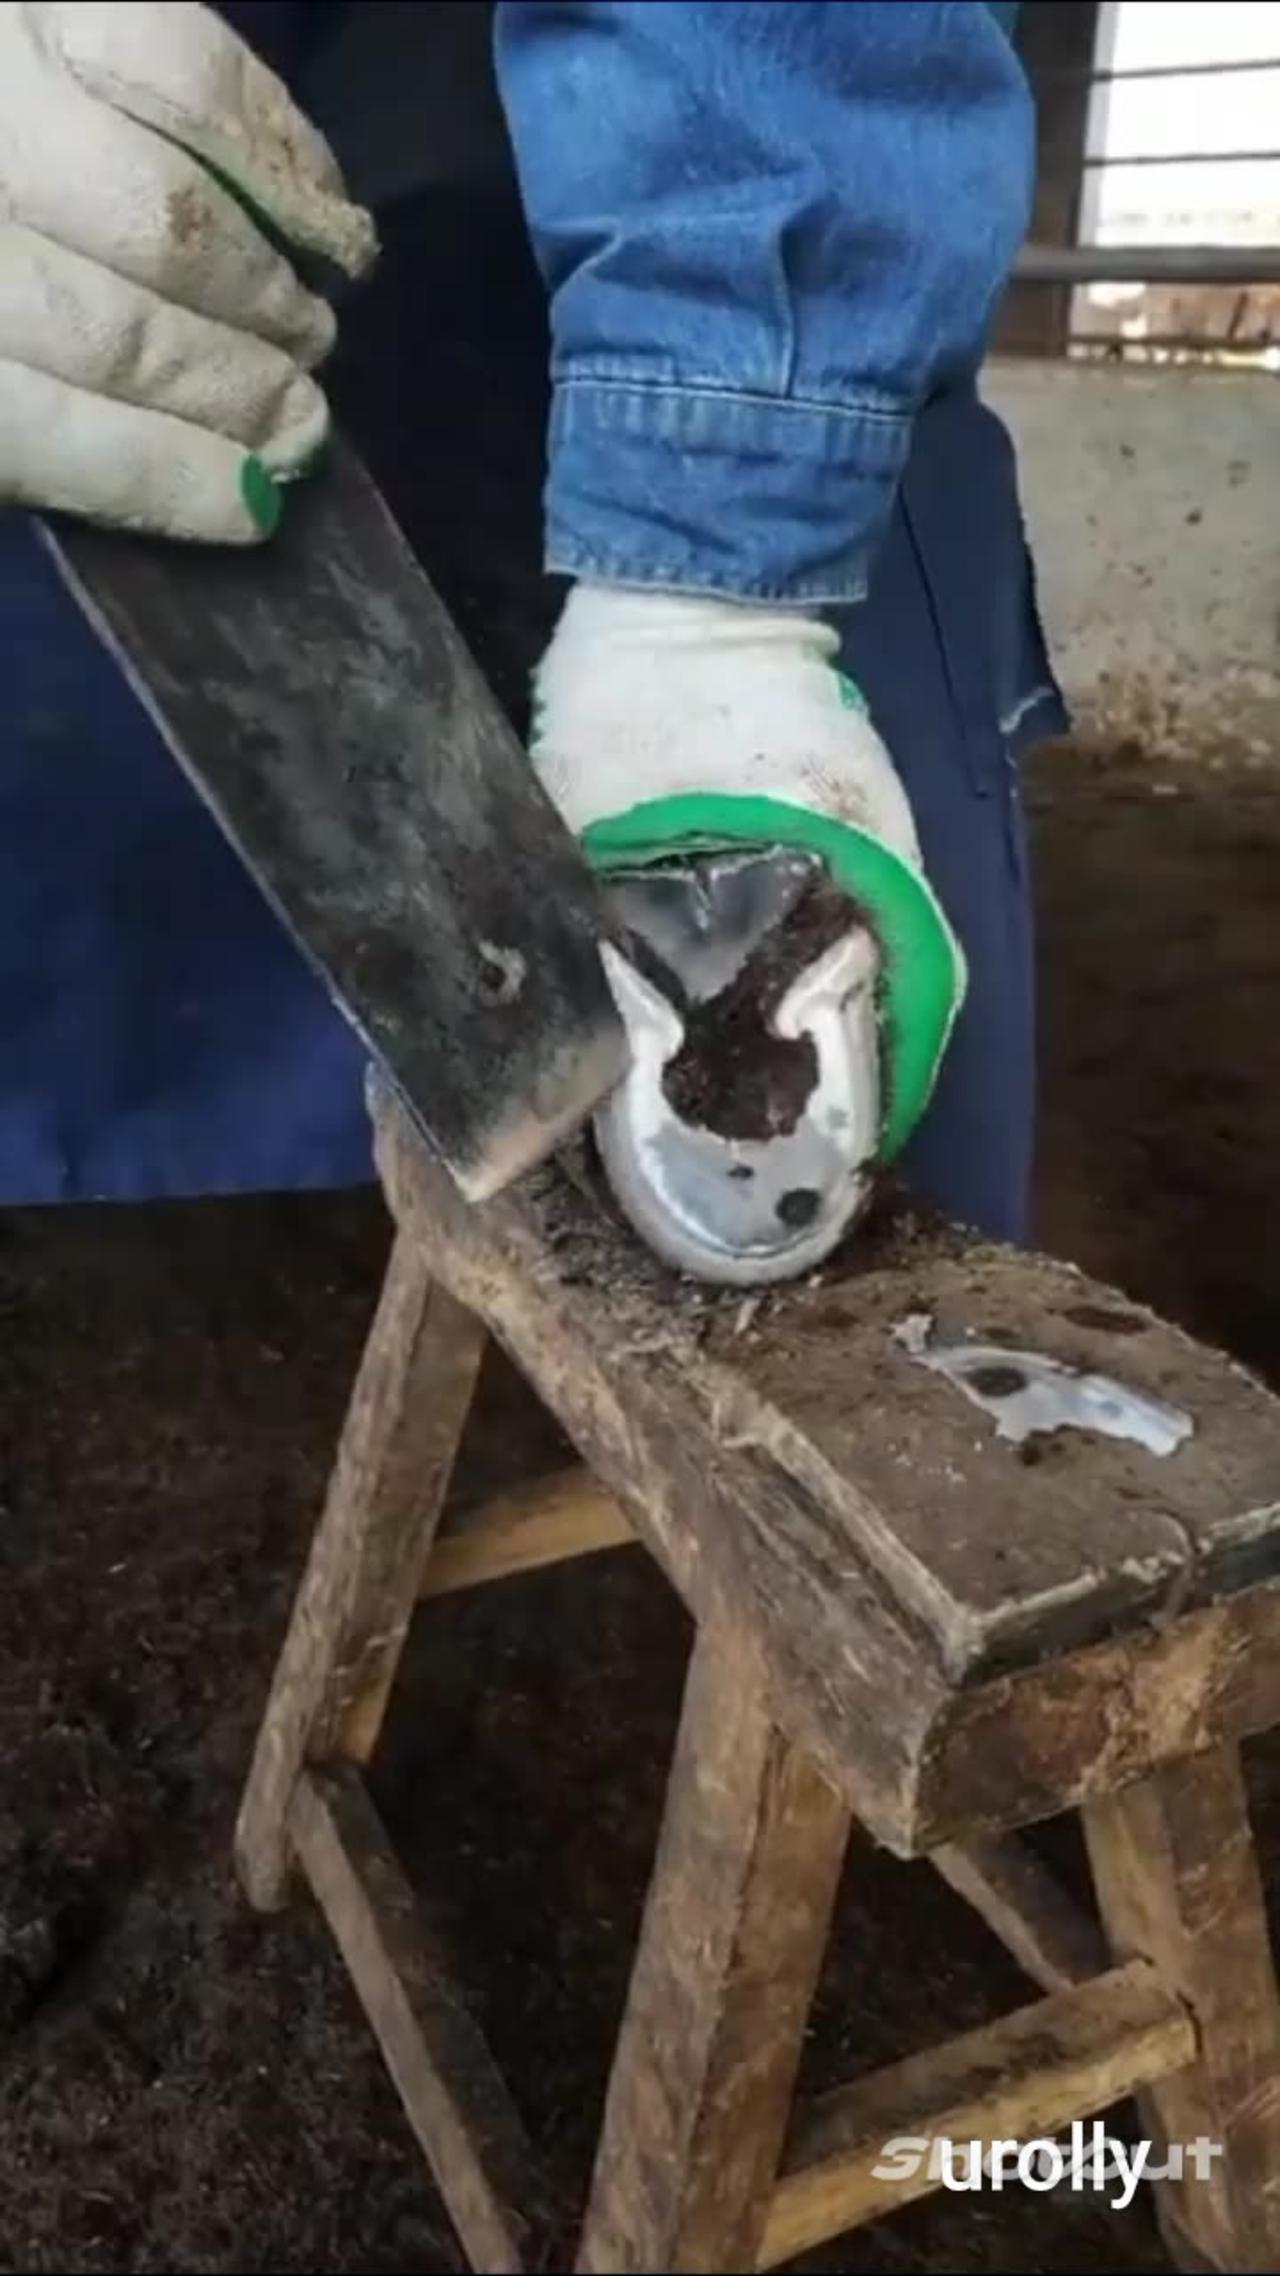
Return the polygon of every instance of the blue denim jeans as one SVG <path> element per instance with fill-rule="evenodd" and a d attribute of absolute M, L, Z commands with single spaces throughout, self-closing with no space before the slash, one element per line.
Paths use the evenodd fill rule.
<path fill-rule="evenodd" d="M 1013 14 L 972 0 L 702 0 L 507 0 L 496 9 L 496 61 L 527 220 L 550 296 L 554 380 L 546 501 L 548 565 L 575 576 L 813 604 L 862 598 L 922 405 L 975 372 L 1007 270 L 1026 226 L 1034 160 L 1033 109 L 1003 22 Z"/>

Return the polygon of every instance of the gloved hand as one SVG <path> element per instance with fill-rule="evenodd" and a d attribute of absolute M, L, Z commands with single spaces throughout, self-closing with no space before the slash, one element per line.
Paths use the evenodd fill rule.
<path fill-rule="evenodd" d="M 597 869 L 606 872 L 726 847 L 785 846 L 821 854 L 832 880 L 866 913 L 879 946 L 884 1109 L 879 1158 L 888 1161 L 900 1150 L 927 1106 L 966 983 L 962 952 L 924 874 L 914 824 L 902 786 L 857 689 L 834 668 L 839 636 L 821 621 L 790 610 L 583 583 L 574 587 L 536 679 L 533 757 L 545 786 Z"/>
<path fill-rule="evenodd" d="M 278 484 L 305 470 L 325 437 L 329 414 L 312 372 L 334 340 L 333 312 L 301 282 L 293 261 L 314 254 L 354 277 L 377 250 L 371 217 L 350 203 L 331 153 L 276 79 L 208 7 L 180 0 L 0 0 L 0 498 L 179 537 L 248 544 L 271 531 L 281 511 Z"/>

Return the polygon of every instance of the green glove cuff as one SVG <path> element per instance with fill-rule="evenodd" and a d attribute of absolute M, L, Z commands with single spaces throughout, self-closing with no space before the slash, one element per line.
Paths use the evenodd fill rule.
<path fill-rule="evenodd" d="M 876 837 L 822 814 L 774 798 L 695 793 L 655 799 L 589 826 L 582 836 L 583 853 L 600 874 L 692 853 L 721 851 L 733 844 L 778 845 L 819 853 L 836 883 L 866 914 L 879 941 L 882 959 L 882 1018 L 887 1041 L 885 1094 L 880 1160 L 890 1161 L 901 1151 L 928 1105 L 968 980 L 963 953 L 927 881 Z"/>

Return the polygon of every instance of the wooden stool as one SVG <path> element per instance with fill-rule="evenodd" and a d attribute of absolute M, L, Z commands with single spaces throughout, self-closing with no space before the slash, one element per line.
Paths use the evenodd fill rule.
<path fill-rule="evenodd" d="M 538 2263 L 545 2210 L 518 2118 L 392 1855 L 363 1784 L 416 1598 L 638 1538 L 693 1613 L 697 1631 L 654 1871 L 613 2068 L 577 2265 L 584 2270 L 721 2270 L 773 2266 L 938 2184 L 936 2170 L 897 2182 L 875 2172 L 891 2136 L 1041 2139 L 1135 2091 L 1154 2142 L 1220 2144 L 1209 2174 L 1157 2183 L 1162 2226 L 1181 2267 L 1237 2272 L 1280 2268 L 1280 2012 L 1236 1745 L 1280 1720 L 1280 1404 L 1232 1364 L 1062 1266 L 906 1225 L 869 1238 L 817 1282 L 754 1300 L 685 1289 L 620 1234 L 586 1178 L 549 1172 L 481 1212 L 465 1208 L 397 1112 L 381 1110 L 378 1159 L 398 1234 L 312 1552 L 275 1678 L 237 1828 L 238 1867 L 255 1906 L 279 1906 L 296 1860 L 324 1909 L 473 2268 L 512 2271 Z M 994 1927 L 1047 1997 L 1015 2014 L 792 2111 L 797 2065 L 851 1815 L 899 1856 L 928 1855 Z M 1157 1394 L 1194 1416 L 1195 1435 L 1171 1457 L 1072 1430 L 1016 1447 L 949 1381 L 918 1366 L 891 1331 L 917 1313 L 945 1334 L 1029 1347 Z M 436 1528 L 487 1333 L 497 1337 L 577 1444 L 585 1468 Z M 1012 1829 L 1070 1808 L 1081 1812 L 1105 1936 L 1074 1911 Z"/>

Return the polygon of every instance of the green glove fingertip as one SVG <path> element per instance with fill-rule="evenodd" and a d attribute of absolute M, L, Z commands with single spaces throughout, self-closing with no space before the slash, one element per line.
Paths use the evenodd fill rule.
<path fill-rule="evenodd" d="M 283 508 L 283 496 L 279 487 L 260 458 L 249 453 L 242 462 L 240 472 L 240 491 L 243 502 L 261 535 L 267 538 L 273 534 L 278 525 Z"/>

